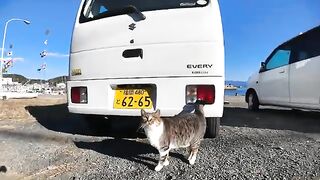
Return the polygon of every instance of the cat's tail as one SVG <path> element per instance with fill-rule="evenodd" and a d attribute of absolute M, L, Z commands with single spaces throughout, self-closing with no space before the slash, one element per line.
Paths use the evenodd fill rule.
<path fill-rule="evenodd" d="M 199 101 L 198 100 L 195 104 L 195 110 L 194 114 L 195 113 L 197 117 L 198 116 L 197 120 L 198 119 L 200 123 L 200 130 L 199 134 L 200 133 L 202 137 L 201 138 L 204 136 L 206 129 L 207 124 L 206 122 L 206 118 L 204 114 L 204 109 L 203 111 L 204 105 L 206 103 Z"/>
<path fill-rule="evenodd" d="M 204 109 L 204 103 L 200 101 L 197 101 L 195 104 L 195 112 L 196 114 L 200 114 L 200 115 L 204 116 L 204 112 L 203 107 Z"/>

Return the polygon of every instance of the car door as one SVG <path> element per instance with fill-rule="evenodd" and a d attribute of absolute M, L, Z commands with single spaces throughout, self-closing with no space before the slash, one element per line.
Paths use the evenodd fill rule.
<path fill-rule="evenodd" d="M 264 66 L 261 70 L 259 74 L 258 87 L 259 85 L 259 97 L 260 103 L 265 104 L 269 104 L 282 105 L 289 102 L 289 69 L 288 65 L 290 60 L 291 50 L 289 47 L 281 47 L 276 49 L 266 61 Z"/>
<path fill-rule="evenodd" d="M 319 109 L 320 107 L 320 73 L 319 69 L 320 65 L 320 28 L 318 27 L 304 34 L 298 38 L 294 44 L 293 49 L 293 58 L 291 58 L 290 71 L 290 85 L 290 102 L 299 106 L 309 108 L 307 107 Z"/>

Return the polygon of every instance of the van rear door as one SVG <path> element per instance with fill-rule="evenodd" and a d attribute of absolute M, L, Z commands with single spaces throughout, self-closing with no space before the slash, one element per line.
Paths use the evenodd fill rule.
<path fill-rule="evenodd" d="M 224 72 L 223 35 L 220 14 L 218 4 L 216 0 L 209 1 L 205 0 L 166 0 L 158 1 L 140 0 L 135 1 L 125 0 L 93 0 L 83 2 L 83 7 L 78 16 L 78 21 L 75 25 L 71 50 L 71 58 L 70 67 L 81 69 L 81 75 L 75 76 L 70 75 L 71 80 L 84 79 L 121 78 L 160 77 L 203 76 L 223 76 Z M 128 5 L 134 6 L 138 11 L 128 9 Z M 143 21 L 139 14 L 140 12 L 146 17 Z M 90 64 L 88 67 L 88 60 Z"/>

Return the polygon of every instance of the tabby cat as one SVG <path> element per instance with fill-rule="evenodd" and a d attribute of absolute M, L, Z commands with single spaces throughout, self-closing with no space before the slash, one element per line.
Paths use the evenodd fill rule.
<path fill-rule="evenodd" d="M 192 166 L 195 162 L 197 153 L 200 146 L 200 143 L 204 136 L 206 128 L 206 120 L 203 111 L 203 104 L 196 104 L 194 113 L 186 113 L 180 114 L 170 118 L 160 118 L 160 110 L 156 110 L 156 112 L 149 113 L 142 109 L 141 114 L 142 119 L 141 126 L 144 130 L 149 141 L 151 145 L 155 147 L 159 151 L 160 157 L 158 164 L 155 168 L 155 171 L 159 171 L 165 166 L 169 165 L 168 156 L 169 158 L 169 150 L 177 148 L 188 148 L 189 153 L 188 161 Z"/>

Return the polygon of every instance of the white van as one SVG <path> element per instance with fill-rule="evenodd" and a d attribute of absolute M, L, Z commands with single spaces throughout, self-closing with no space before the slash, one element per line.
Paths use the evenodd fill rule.
<path fill-rule="evenodd" d="M 246 93 L 246 101 L 248 104 L 248 108 L 252 110 L 258 110 L 260 105 L 274 105 L 300 109 L 320 110 L 320 31 L 320 25 L 282 44 L 273 51 L 266 61 L 261 63 L 260 71 L 251 76 L 248 81 L 248 89 Z"/>
<path fill-rule="evenodd" d="M 205 114 L 208 119 L 208 132 L 213 138 L 217 135 L 219 130 L 220 118 L 223 114 L 224 80 L 224 45 L 222 25 L 219 8 L 217 0 L 160 0 L 156 1 L 144 0 L 83 0 L 80 7 L 74 28 L 70 56 L 70 60 L 68 88 L 68 107 L 70 112 L 88 115 L 140 116 L 140 109 L 146 109 L 150 111 L 160 108 L 162 116 L 173 116 L 181 112 L 190 103 L 194 103 L 197 99 L 205 101 Z"/>

